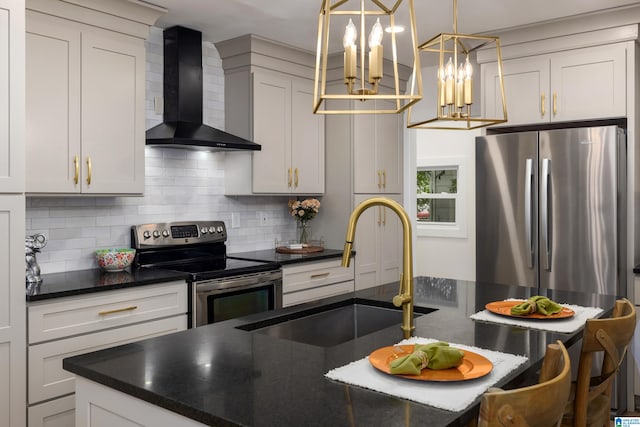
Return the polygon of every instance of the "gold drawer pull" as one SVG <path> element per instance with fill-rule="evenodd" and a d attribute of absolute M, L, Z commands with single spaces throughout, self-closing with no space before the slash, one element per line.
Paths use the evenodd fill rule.
<path fill-rule="evenodd" d="M 378 181 L 377 185 L 379 189 L 381 188 L 382 184 L 382 180 L 381 175 L 382 173 L 379 169 L 377 172 L 378 177 Z"/>
<path fill-rule="evenodd" d="M 131 306 L 129 307 L 122 308 L 111 310 L 103 311 L 98 313 L 98 315 L 103 316 L 104 316 L 121 312 L 130 311 L 132 311 L 138 308 L 137 306 Z"/>
<path fill-rule="evenodd" d="M 291 187 L 292 185 L 292 169 L 290 168 L 288 168 L 288 187 Z"/>
<path fill-rule="evenodd" d="M 298 168 L 295 168 L 294 173 L 294 187 L 297 188 L 298 186 Z"/>
<path fill-rule="evenodd" d="M 541 115 L 544 116 L 546 112 L 545 104 L 546 100 L 545 94 L 543 92 L 541 95 Z"/>
<path fill-rule="evenodd" d="M 329 276 L 330 274 L 330 272 L 324 272 L 326 273 L 315 274 L 311 275 L 311 279 L 313 280 L 314 279 L 325 278 Z"/>
<path fill-rule="evenodd" d="M 387 180 L 386 169 L 382 171 L 383 179 L 383 188 L 386 189 L 386 182 Z"/>
<path fill-rule="evenodd" d="M 557 113 L 557 92 L 554 92 L 553 95 L 553 111 L 554 117 Z"/>

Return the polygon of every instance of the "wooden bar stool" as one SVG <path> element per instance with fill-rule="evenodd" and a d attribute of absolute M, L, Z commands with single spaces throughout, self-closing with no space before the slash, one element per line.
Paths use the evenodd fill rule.
<path fill-rule="evenodd" d="M 629 344 L 634 334 L 636 322 L 636 311 L 634 306 L 628 299 L 624 298 L 616 301 L 612 318 L 600 319 L 588 319 L 585 325 L 576 381 L 572 385 L 570 400 L 567 404 L 562 422 L 562 426 L 609 426 L 610 421 L 611 393 L 612 384 L 626 353 Z M 604 354 L 601 370 L 596 375 L 592 375 L 592 366 L 593 356 L 598 353 Z"/>
<path fill-rule="evenodd" d="M 569 396 L 571 385 L 571 371 L 569 354 L 560 340 L 556 344 L 548 344 L 543 362 L 538 384 L 513 390 L 489 389 L 482 397 L 477 425 L 480 427 L 509 426 L 547 427 L 557 425 L 562 417 L 566 402 Z"/>

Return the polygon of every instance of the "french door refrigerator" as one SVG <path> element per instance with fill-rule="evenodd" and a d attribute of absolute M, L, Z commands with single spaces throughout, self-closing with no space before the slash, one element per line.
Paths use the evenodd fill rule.
<path fill-rule="evenodd" d="M 536 293 L 553 297 L 557 291 L 579 291 L 600 294 L 626 295 L 626 143 L 624 130 L 616 126 L 562 129 L 490 135 L 476 138 L 476 281 L 537 287 Z M 612 407 L 616 414 L 626 409 L 626 368 L 624 363 L 614 385 Z M 576 367 L 579 347 L 574 345 L 570 350 L 572 361 Z M 492 295 L 475 296 L 484 301 L 492 301 Z M 603 362 L 594 359 L 594 366 Z M 496 340 L 504 339 L 498 334 Z"/>
<path fill-rule="evenodd" d="M 624 264 L 626 257 L 625 228 L 626 218 L 626 146 L 624 130 L 616 126 L 602 126 L 489 135 L 476 138 L 476 281 L 538 287 L 539 291 L 546 289 L 624 295 L 626 275 Z"/>

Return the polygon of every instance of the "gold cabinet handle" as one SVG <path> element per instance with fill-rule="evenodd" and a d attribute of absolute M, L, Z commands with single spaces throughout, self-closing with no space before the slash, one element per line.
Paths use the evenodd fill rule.
<path fill-rule="evenodd" d="M 128 311 L 132 311 L 138 308 L 137 306 L 131 306 L 123 308 L 122 308 L 104 311 L 99 312 L 98 315 L 100 316 L 104 316 L 117 313 Z"/>
<path fill-rule="evenodd" d="M 74 184 L 76 184 L 77 185 L 79 181 L 79 159 L 77 155 L 73 159 L 75 172 L 74 177 Z"/>
<path fill-rule="evenodd" d="M 545 104 L 546 100 L 546 98 L 545 93 L 542 93 L 541 96 L 541 115 L 544 116 L 546 112 Z"/>
<path fill-rule="evenodd" d="M 309 277 L 313 280 L 314 279 L 327 278 L 330 274 L 330 272 L 324 272 L 326 273 L 314 274 Z"/>
<path fill-rule="evenodd" d="M 382 211 L 382 207 L 380 206 L 378 206 L 378 219 L 377 223 L 379 227 L 381 225 Z"/>
<path fill-rule="evenodd" d="M 87 183 L 89 185 L 91 184 L 92 176 L 92 165 L 91 158 L 89 157 L 87 157 L 87 166 L 88 170 Z"/>
<path fill-rule="evenodd" d="M 377 185 L 380 190 L 381 187 L 382 180 L 381 177 L 381 172 L 379 169 L 377 172 L 378 177 L 378 181 Z"/>
<path fill-rule="evenodd" d="M 386 208 L 382 207 L 383 216 L 382 225 L 385 226 L 386 224 Z"/>
<path fill-rule="evenodd" d="M 294 173 L 294 187 L 297 188 L 298 186 L 298 168 L 295 168 Z"/>
<path fill-rule="evenodd" d="M 553 111 L 554 117 L 557 113 L 557 92 L 554 92 L 553 95 Z"/>
<path fill-rule="evenodd" d="M 387 181 L 386 176 L 387 176 L 386 173 L 386 169 L 382 171 L 383 179 L 383 189 L 386 189 L 386 179 Z"/>
<path fill-rule="evenodd" d="M 291 187 L 292 185 L 292 170 L 290 167 L 288 170 L 288 187 Z"/>

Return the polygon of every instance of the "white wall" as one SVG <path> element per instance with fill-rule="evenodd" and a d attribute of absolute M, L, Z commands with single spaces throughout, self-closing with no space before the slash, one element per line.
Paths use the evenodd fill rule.
<path fill-rule="evenodd" d="M 464 213 L 463 217 L 465 229 L 462 237 L 438 237 L 422 235 L 415 225 L 413 246 L 414 275 L 420 275 L 465 280 L 475 280 L 475 137 L 481 134 L 482 130 L 463 131 L 428 130 L 423 129 L 405 129 L 405 209 L 409 212 L 416 212 L 415 200 L 416 188 L 416 159 L 425 158 L 436 161 L 455 158 L 464 160 L 464 181 L 458 181 L 459 192 L 465 196 L 462 202 Z M 435 117 L 435 79 L 429 79 L 424 77 L 436 75 L 436 68 L 435 65 L 422 69 L 424 81 L 423 99 L 412 111 L 413 120 Z M 473 73 L 479 75 L 479 66 Z M 474 99 L 479 99 L 479 92 Z"/>
<path fill-rule="evenodd" d="M 287 211 L 288 197 L 224 197 L 224 152 L 200 152 L 177 149 L 146 147 L 146 166 L 145 193 L 143 197 L 28 197 L 26 204 L 26 234 L 44 233 L 50 241 L 38 256 L 38 262 L 44 274 L 66 271 L 95 268 L 94 251 L 98 248 L 130 245 L 130 226 L 136 224 L 182 220 L 224 220 L 228 228 L 228 253 L 273 248 L 276 239 L 290 239 L 295 237 L 295 225 Z M 203 47 L 204 97 L 204 123 L 224 129 L 224 77 L 220 58 L 213 44 L 204 42 Z M 154 96 L 162 96 L 162 30 L 153 26 L 147 43 L 146 102 L 147 128 L 162 122 L 162 115 L 154 112 Z M 231 228 L 231 213 L 239 213 L 241 228 Z M 266 213 L 269 225 L 261 226 L 257 215 L 259 211 Z"/>

